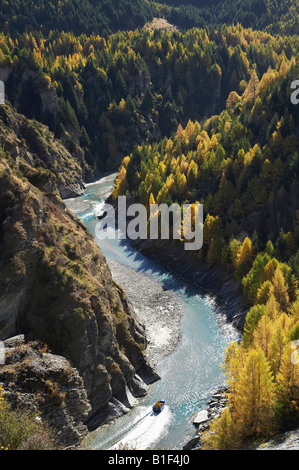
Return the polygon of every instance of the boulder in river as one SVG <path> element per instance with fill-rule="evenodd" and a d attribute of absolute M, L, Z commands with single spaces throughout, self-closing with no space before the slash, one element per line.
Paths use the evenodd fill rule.
<path fill-rule="evenodd" d="M 193 421 L 194 425 L 199 425 L 204 423 L 208 421 L 209 417 L 208 416 L 208 411 L 206 410 L 201 410 L 196 416 Z"/>

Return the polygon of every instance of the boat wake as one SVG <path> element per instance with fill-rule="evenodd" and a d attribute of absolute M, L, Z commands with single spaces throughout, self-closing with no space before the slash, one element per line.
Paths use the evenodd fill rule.
<path fill-rule="evenodd" d="M 137 450 L 150 450 L 151 446 L 158 441 L 163 436 L 166 434 L 172 415 L 169 407 L 166 405 L 161 413 L 157 413 L 153 412 L 152 407 L 141 407 L 142 411 L 137 422 L 134 423 L 134 427 L 127 432 L 119 441 L 112 446 L 109 450 L 113 450 L 125 448 Z"/>

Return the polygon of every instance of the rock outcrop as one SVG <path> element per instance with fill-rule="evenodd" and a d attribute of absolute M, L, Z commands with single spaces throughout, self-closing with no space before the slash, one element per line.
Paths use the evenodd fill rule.
<path fill-rule="evenodd" d="M 56 189 L 63 199 L 82 195 L 84 190 L 84 181 L 91 178 L 92 171 L 85 162 L 83 152 L 78 148 L 71 154 L 69 150 L 63 145 L 61 141 L 57 140 L 47 127 L 37 121 L 33 121 L 18 113 L 9 105 L 0 106 L 0 145 L 10 156 L 14 161 L 18 169 L 36 186 L 44 192 L 54 192 Z"/>
<path fill-rule="evenodd" d="M 88 434 L 88 429 L 84 423 L 89 415 L 91 408 L 82 379 L 76 369 L 63 357 L 49 353 L 43 344 L 36 343 L 26 344 L 22 335 L 5 340 L 6 359 L 5 365 L 0 368 L 0 381 L 5 389 L 5 397 L 14 409 L 21 409 L 38 415 L 39 420 L 46 422 L 51 430 L 53 441 L 59 448 L 64 447 L 76 446 L 80 440 Z"/>
<path fill-rule="evenodd" d="M 250 450 L 268 450 L 272 451 L 274 450 L 283 451 L 287 451 L 294 450 L 298 451 L 299 447 L 299 429 L 295 430 L 286 432 L 274 437 L 273 439 L 266 441 L 262 443 L 257 447 Z"/>

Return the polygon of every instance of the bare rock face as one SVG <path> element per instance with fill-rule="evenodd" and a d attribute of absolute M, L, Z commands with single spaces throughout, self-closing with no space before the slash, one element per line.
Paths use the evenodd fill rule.
<path fill-rule="evenodd" d="M 299 429 L 295 430 L 289 431 L 276 436 L 271 440 L 265 442 L 261 444 L 257 447 L 255 447 L 251 450 L 270 450 L 287 451 L 294 450 L 298 451 L 299 447 Z"/>
<path fill-rule="evenodd" d="M 159 379 L 147 362 L 144 352 L 145 338 L 143 329 L 135 320 L 123 289 L 114 282 L 105 258 L 84 225 L 68 210 L 56 190 L 57 181 L 53 175 L 53 191 L 49 192 L 49 181 L 41 171 L 30 165 L 30 161 L 17 146 L 15 152 L 21 154 L 17 160 L 9 155 L 0 154 L 0 341 L 19 334 L 25 334 L 25 342 L 39 341 L 46 345 L 55 357 L 42 355 L 37 363 L 36 354 L 32 360 L 35 373 L 39 367 L 51 370 L 56 366 L 60 369 L 66 369 L 66 360 L 71 364 L 71 375 L 75 378 L 73 369 L 77 370 L 90 406 L 90 411 L 85 422 L 90 429 L 98 426 L 108 419 L 126 411 L 132 406 L 132 398 L 145 395 L 148 384 Z M 83 394 L 75 392 L 71 394 L 80 409 Z M 57 404 L 57 417 L 63 412 Z M 45 185 L 40 185 L 40 178 L 44 178 Z M 34 380 L 37 387 L 39 373 Z M 11 397 L 15 393 L 11 388 Z M 4 390 L 7 383 L 4 379 Z"/>
<path fill-rule="evenodd" d="M 42 90 L 40 94 L 41 99 L 42 101 L 43 111 L 48 111 L 51 113 L 55 112 L 57 108 L 58 102 L 57 94 L 55 90 L 52 86 L 48 86 L 48 87 Z"/>

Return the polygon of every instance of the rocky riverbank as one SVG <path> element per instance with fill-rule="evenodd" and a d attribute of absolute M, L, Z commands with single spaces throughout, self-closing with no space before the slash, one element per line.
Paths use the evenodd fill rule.
<path fill-rule="evenodd" d="M 201 433 L 208 430 L 212 421 L 220 416 L 223 410 L 228 404 L 228 399 L 229 389 L 225 388 L 220 388 L 208 401 L 206 407 L 193 417 L 193 423 L 197 430 L 195 436 L 185 445 L 183 450 L 201 450 L 202 443 L 201 440 Z M 243 450 L 299 450 L 299 429 L 297 429 L 280 434 L 267 441 L 262 442 Z"/>
<path fill-rule="evenodd" d="M 135 315 L 137 322 L 143 326 L 147 343 L 145 353 L 149 364 L 154 367 L 167 356 L 174 351 L 181 337 L 181 318 L 183 314 L 183 305 L 179 298 L 169 291 L 165 291 L 161 285 L 153 280 L 148 276 L 118 263 L 113 260 L 107 260 L 114 280 L 121 285 L 127 295 L 130 306 Z"/>
<path fill-rule="evenodd" d="M 220 416 L 222 411 L 227 405 L 228 399 L 227 395 L 230 391 L 226 388 L 222 388 L 212 395 L 212 396 L 207 403 L 206 407 L 193 417 L 193 423 L 197 430 L 195 436 L 184 446 L 184 450 L 201 450 L 201 433 L 209 429 L 209 427 L 212 421 Z"/>

